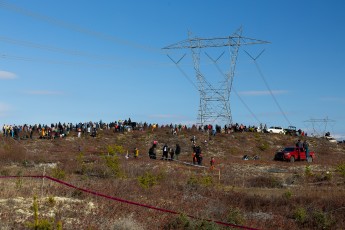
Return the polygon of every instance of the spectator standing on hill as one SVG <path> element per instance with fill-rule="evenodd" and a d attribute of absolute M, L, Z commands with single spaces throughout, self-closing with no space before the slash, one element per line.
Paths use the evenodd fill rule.
<path fill-rule="evenodd" d="M 150 159 L 157 159 L 157 148 L 156 150 L 158 142 L 157 141 L 153 141 L 151 148 L 149 150 L 149 155 Z"/>
<path fill-rule="evenodd" d="M 174 154 L 175 152 L 173 148 L 171 148 L 173 147 L 169 148 L 170 160 L 174 160 Z"/>
<path fill-rule="evenodd" d="M 296 147 L 301 148 L 303 148 L 303 144 L 300 139 L 299 139 L 296 144 Z"/>
<path fill-rule="evenodd" d="M 81 136 L 81 128 L 78 127 L 77 129 L 77 133 L 79 133 L 77 135 L 79 139 Z"/>
<path fill-rule="evenodd" d="M 211 157 L 210 164 L 210 169 L 213 170 L 215 166 L 215 161 L 214 157 Z"/>
<path fill-rule="evenodd" d="M 175 152 L 176 158 L 177 161 L 178 159 L 178 157 L 181 151 L 180 145 L 178 144 L 176 144 Z"/>
<path fill-rule="evenodd" d="M 168 150 L 168 145 L 166 144 L 164 145 L 162 151 L 163 149 L 163 154 L 161 159 L 164 160 L 168 160 L 168 152 L 169 148 Z"/>
<path fill-rule="evenodd" d="M 307 141 L 308 140 L 304 140 L 303 145 L 304 150 L 305 150 L 306 159 L 308 162 L 309 154 L 309 145 Z"/>
<path fill-rule="evenodd" d="M 157 147 L 156 143 L 154 143 L 149 150 L 149 155 L 150 159 L 156 159 L 156 147 Z"/>
<path fill-rule="evenodd" d="M 136 146 L 134 149 L 134 158 L 138 158 L 139 152 L 139 150 Z"/>
<path fill-rule="evenodd" d="M 191 141 L 194 145 L 196 143 L 196 139 L 195 135 L 191 138 Z"/>
<path fill-rule="evenodd" d="M 202 163 L 202 155 L 200 146 L 196 146 L 195 149 L 195 157 L 198 164 L 199 165 L 203 164 Z"/>

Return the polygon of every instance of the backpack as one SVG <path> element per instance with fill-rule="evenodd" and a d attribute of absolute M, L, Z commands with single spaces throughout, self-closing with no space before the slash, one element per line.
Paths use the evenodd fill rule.
<path fill-rule="evenodd" d="M 195 152 L 197 157 L 198 156 L 201 154 L 201 150 L 199 146 L 197 147 L 196 148 Z"/>
<path fill-rule="evenodd" d="M 154 151 L 152 146 L 149 150 L 149 155 L 154 155 Z"/>

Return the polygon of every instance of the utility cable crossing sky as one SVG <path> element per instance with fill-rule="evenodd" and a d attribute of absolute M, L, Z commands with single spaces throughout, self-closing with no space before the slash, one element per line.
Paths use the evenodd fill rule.
<path fill-rule="evenodd" d="M 261 56 L 264 51 L 264 50 L 256 57 L 255 58 L 251 55 L 245 50 L 244 50 L 247 55 L 252 59 L 255 64 L 256 67 L 259 73 L 259 74 L 263 80 L 273 99 L 275 103 L 279 109 L 281 113 L 282 114 L 289 125 L 292 126 L 291 122 L 289 120 L 286 115 L 286 114 L 281 107 L 277 100 L 268 84 L 268 83 L 259 66 L 256 60 Z"/>

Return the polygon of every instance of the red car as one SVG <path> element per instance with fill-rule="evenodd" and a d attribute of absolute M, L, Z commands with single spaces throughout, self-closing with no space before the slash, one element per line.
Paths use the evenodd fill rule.
<path fill-rule="evenodd" d="M 281 160 L 293 162 L 296 160 L 308 160 L 308 162 L 312 162 L 313 161 L 315 157 L 315 153 L 311 151 L 309 151 L 309 159 L 306 159 L 306 155 L 304 150 L 305 149 L 292 146 L 288 146 L 290 147 L 285 147 L 283 150 L 279 151 L 275 154 L 274 160 Z"/>

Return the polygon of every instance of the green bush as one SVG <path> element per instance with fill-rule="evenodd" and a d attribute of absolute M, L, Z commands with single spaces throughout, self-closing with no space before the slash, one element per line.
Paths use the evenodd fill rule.
<path fill-rule="evenodd" d="M 283 196 L 284 198 L 289 199 L 292 197 L 292 192 L 289 190 L 285 192 L 284 191 Z"/>
<path fill-rule="evenodd" d="M 66 174 L 64 170 L 59 168 L 60 167 L 56 167 L 52 169 L 52 177 L 57 179 L 62 180 L 66 178 Z"/>
<path fill-rule="evenodd" d="M 233 207 L 231 207 L 227 216 L 227 221 L 232 224 L 241 225 L 244 223 L 244 217 L 241 211 L 240 210 L 240 209 Z"/>
<path fill-rule="evenodd" d="M 0 175 L 5 176 L 9 176 L 10 174 L 8 169 L 3 169 L 0 171 Z"/>
<path fill-rule="evenodd" d="M 112 177 L 113 176 L 118 177 L 122 176 L 122 172 L 121 172 L 119 160 L 117 155 L 112 155 L 114 156 L 103 156 L 104 159 L 107 167 L 110 169 Z"/>
<path fill-rule="evenodd" d="M 318 182 L 327 181 L 331 181 L 333 176 L 332 173 L 331 173 L 327 171 L 326 173 L 322 172 L 324 173 L 316 174 L 315 176 L 315 180 Z"/>
<path fill-rule="evenodd" d="M 257 176 L 259 177 L 254 177 L 249 179 L 248 182 L 251 187 L 256 187 L 273 188 L 281 188 L 282 186 L 280 179 L 276 177 L 272 176 Z"/>
<path fill-rule="evenodd" d="M 345 162 L 344 162 L 340 164 L 336 167 L 336 171 L 343 177 L 345 177 Z"/>
<path fill-rule="evenodd" d="M 54 207 L 56 203 L 56 201 L 54 197 L 48 197 L 47 199 L 47 203 L 50 207 Z"/>
<path fill-rule="evenodd" d="M 25 224 L 27 228 L 37 230 L 54 230 L 52 229 L 62 230 L 62 224 L 59 220 L 59 223 L 58 221 L 55 228 L 55 226 L 54 219 L 49 220 L 47 219 L 40 219 L 38 215 L 38 203 L 37 198 L 38 197 L 34 196 L 33 204 L 32 208 L 34 216 L 34 220 L 31 222 L 26 222 L 26 224 Z"/>
<path fill-rule="evenodd" d="M 305 175 L 308 177 L 313 176 L 313 174 L 311 170 L 311 168 L 308 164 L 305 168 Z"/>
<path fill-rule="evenodd" d="M 107 152 L 109 155 L 113 155 L 117 153 L 123 154 L 124 152 L 125 154 L 125 151 L 123 147 L 124 146 L 114 145 L 110 145 L 108 146 L 107 147 Z"/>
<path fill-rule="evenodd" d="M 218 230 L 223 229 L 216 224 L 216 223 L 204 220 L 195 220 L 190 218 L 184 214 L 180 214 L 180 215 L 167 224 L 162 228 L 165 230 L 173 230 L 177 229 L 190 230 Z"/>
<path fill-rule="evenodd" d="M 146 172 L 145 175 L 141 176 L 138 177 L 138 181 L 140 186 L 146 189 L 147 189 L 154 186 L 154 185 L 158 184 L 158 182 L 162 177 L 162 175 L 153 175 L 152 173 L 148 172 Z"/>
<path fill-rule="evenodd" d="M 199 178 L 198 178 L 193 175 L 194 176 L 192 176 L 188 179 L 187 184 L 193 187 L 200 186 L 198 185 L 207 186 L 205 187 L 210 186 L 213 184 L 213 180 L 212 176 L 208 175 L 203 176 Z"/>
<path fill-rule="evenodd" d="M 169 223 L 164 226 L 164 228 L 165 230 L 180 229 L 184 229 L 186 230 L 191 229 L 195 229 L 194 224 L 190 220 L 185 214 L 181 214 Z"/>
<path fill-rule="evenodd" d="M 298 207 L 294 212 L 293 216 L 296 222 L 299 222 L 297 223 L 302 224 L 306 222 L 307 218 L 307 213 L 306 209 L 302 207 Z"/>
<path fill-rule="evenodd" d="M 332 220 L 331 216 L 326 213 L 325 213 L 321 211 L 314 211 L 312 215 L 312 222 L 320 229 L 330 229 L 334 221 Z"/>
<path fill-rule="evenodd" d="M 257 146 L 259 150 L 264 151 L 268 149 L 269 149 L 269 144 L 266 142 L 262 143 L 261 144 Z"/>
<path fill-rule="evenodd" d="M 204 186 L 209 186 L 213 184 L 213 180 L 211 176 L 207 175 L 205 176 L 204 176 L 199 179 L 199 183 Z"/>
<path fill-rule="evenodd" d="M 200 183 L 198 183 L 198 179 L 194 176 L 192 176 L 188 179 L 187 184 L 192 186 L 196 186 Z"/>
<path fill-rule="evenodd" d="M 87 171 L 87 167 L 84 161 L 85 161 L 83 152 L 80 152 L 77 157 L 78 167 L 80 167 L 79 172 L 80 174 L 84 175 Z"/>

